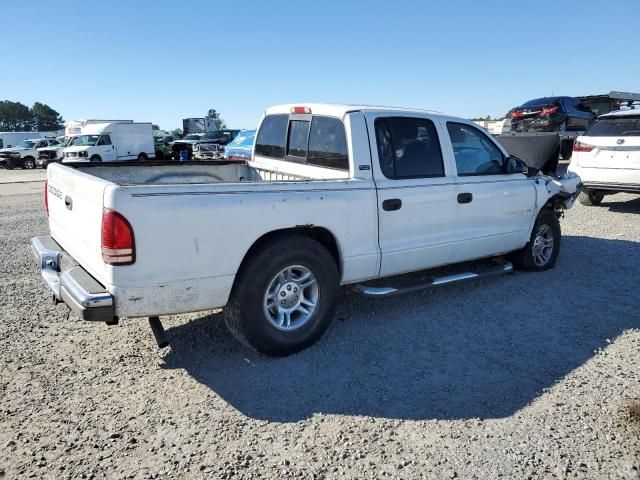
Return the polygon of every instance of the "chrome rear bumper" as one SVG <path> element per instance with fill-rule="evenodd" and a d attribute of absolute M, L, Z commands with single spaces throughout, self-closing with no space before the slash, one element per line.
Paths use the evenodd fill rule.
<path fill-rule="evenodd" d="M 114 322 L 114 311 L 113 298 L 109 292 L 89 274 L 49 236 L 32 237 L 31 247 L 38 262 L 43 279 L 53 294 L 55 301 L 64 301 L 82 320 Z"/>

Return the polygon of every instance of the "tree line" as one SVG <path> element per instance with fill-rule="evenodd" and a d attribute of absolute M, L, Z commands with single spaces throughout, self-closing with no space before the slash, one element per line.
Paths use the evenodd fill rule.
<path fill-rule="evenodd" d="M 10 132 L 17 131 L 55 131 L 64 129 L 64 121 L 61 115 L 56 111 L 47 105 L 36 101 L 31 108 L 19 102 L 13 102 L 8 100 L 0 101 L 0 131 Z"/>

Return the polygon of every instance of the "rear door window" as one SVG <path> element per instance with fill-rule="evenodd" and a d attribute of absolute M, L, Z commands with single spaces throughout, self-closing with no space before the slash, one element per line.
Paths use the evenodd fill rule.
<path fill-rule="evenodd" d="M 640 113 L 638 116 L 616 117 L 604 117 L 597 120 L 584 134 L 584 136 L 615 137 L 636 136 L 640 136 Z"/>
<path fill-rule="evenodd" d="M 386 177 L 392 179 L 421 178 L 440 177 L 444 176 L 444 168 L 442 154 L 439 140 L 435 126 L 431 120 L 421 118 L 405 117 L 382 117 L 375 120 L 376 139 L 381 170 Z"/>
<path fill-rule="evenodd" d="M 270 115 L 265 118 L 262 123 L 256 139 L 255 154 L 275 158 L 284 158 L 287 134 L 288 115 L 284 114 L 278 115 Z"/>

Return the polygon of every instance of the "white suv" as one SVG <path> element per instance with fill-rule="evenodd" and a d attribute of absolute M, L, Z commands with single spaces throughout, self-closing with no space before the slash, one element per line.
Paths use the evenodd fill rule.
<path fill-rule="evenodd" d="M 569 171 L 574 172 L 582 178 L 583 190 L 579 197 L 581 203 L 589 206 L 600 205 L 605 195 L 623 192 L 640 193 L 640 110 L 614 111 L 601 116 L 597 120 L 583 135 L 578 137 L 575 141 Z"/>

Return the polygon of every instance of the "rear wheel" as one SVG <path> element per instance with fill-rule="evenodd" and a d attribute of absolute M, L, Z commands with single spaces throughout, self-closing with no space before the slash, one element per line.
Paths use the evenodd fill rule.
<path fill-rule="evenodd" d="M 23 168 L 26 169 L 35 169 L 36 165 L 35 160 L 33 157 L 27 156 L 29 157 L 25 157 L 23 161 Z"/>
<path fill-rule="evenodd" d="M 138 161 L 141 162 L 147 161 L 148 158 L 146 154 L 144 153 L 140 153 L 137 158 Z"/>
<path fill-rule="evenodd" d="M 537 218 L 532 231 L 529 243 L 522 249 L 512 254 L 511 259 L 515 268 L 522 270 L 537 271 L 544 271 L 552 268 L 555 264 L 559 252 L 561 240 L 561 229 L 558 219 L 553 211 L 550 208 L 546 207 L 542 209 Z"/>
<path fill-rule="evenodd" d="M 339 275 L 335 260 L 323 245 L 311 238 L 296 234 L 288 234 L 275 237 L 260 247 L 259 251 L 246 260 L 239 271 L 228 303 L 225 309 L 225 321 L 232 333 L 246 346 L 266 355 L 281 356 L 292 354 L 309 346 L 319 339 L 329 325 L 334 315 L 339 287 Z"/>
<path fill-rule="evenodd" d="M 103 161 L 99 155 L 94 155 L 90 157 L 90 162 L 94 163 L 101 162 Z"/>
<path fill-rule="evenodd" d="M 587 190 L 583 190 L 579 195 L 578 199 L 580 203 L 586 206 L 596 206 L 600 205 L 604 197 L 604 193 L 599 191 Z"/>

